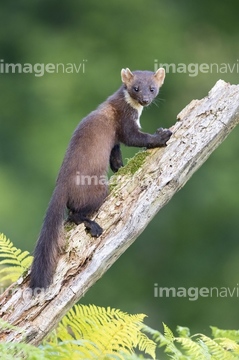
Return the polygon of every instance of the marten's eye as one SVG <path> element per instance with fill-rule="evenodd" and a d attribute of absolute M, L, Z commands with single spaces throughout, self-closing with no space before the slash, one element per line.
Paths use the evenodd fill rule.
<path fill-rule="evenodd" d="M 134 86 L 133 88 L 135 92 L 138 92 L 139 91 L 139 87 L 138 86 Z"/>
<path fill-rule="evenodd" d="M 155 87 L 152 86 L 151 88 L 150 86 L 150 90 L 152 93 L 155 92 Z"/>

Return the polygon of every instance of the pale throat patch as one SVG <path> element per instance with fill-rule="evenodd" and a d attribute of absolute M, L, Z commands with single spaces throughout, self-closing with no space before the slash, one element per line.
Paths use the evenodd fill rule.
<path fill-rule="evenodd" d="M 126 102 L 133 108 L 138 111 L 138 118 L 136 120 L 136 124 L 137 124 L 140 129 L 141 127 L 140 122 L 140 118 L 143 108 L 144 107 L 131 97 L 127 91 L 128 90 L 124 90 L 124 94 Z"/>

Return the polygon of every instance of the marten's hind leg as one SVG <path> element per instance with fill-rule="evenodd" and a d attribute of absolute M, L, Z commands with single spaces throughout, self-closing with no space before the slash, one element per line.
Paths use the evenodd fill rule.
<path fill-rule="evenodd" d="M 91 220 L 80 212 L 73 211 L 71 210 L 68 217 L 68 221 L 74 222 L 77 225 L 84 223 L 86 230 L 90 233 L 92 237 L 98 237 L 102 234 L 103 230 L 95 221 Z"/>

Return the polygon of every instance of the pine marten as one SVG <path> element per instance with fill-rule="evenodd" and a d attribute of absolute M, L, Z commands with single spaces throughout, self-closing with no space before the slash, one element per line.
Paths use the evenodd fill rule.
<path fill-rule="evenodd" d="M 34 257 L 30 277 L 30 288 L 47 288 L 51 283 L 60 253 L 60 234 L 63 226 L 65 210 L 68 209 L 69 215 L 68 220 L 77 224 L 84 223 L 86 230 L 94 237 L 99 237 L 103 230 L 97 223 L 88 217 L 100 208 L 108 193 L 107 182 L 95 181 L 107 175 L 108 165 L 115 173 L 123 166 L 120 143 L 128 146 L 153 148 L 166 146 L 167 142 L 172 134 L 170 130 L 160 128 L 153 134 L 143 133 L 140 129 L 140 116 L 144 107 L 152 103 L 164 81 L 165 73 L 164 68 L 159 68 L 155 73 L 150 71 L 131 71 L 127 68 L 121 71 L 122 86 L 95 110 L 83 119 L 79 124 L 73 134 L 58 175 L 55 188 L 47 210 L 40 234 L 34 253 Z M 88 183 L 81 184 L 80 178 L 94 178 L 93 183 Z"/>

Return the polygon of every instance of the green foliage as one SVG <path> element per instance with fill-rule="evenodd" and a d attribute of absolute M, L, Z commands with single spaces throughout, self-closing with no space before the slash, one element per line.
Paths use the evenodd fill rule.
<path fill-rule="evenodd" d="M 0 318 L 0 330 L 12 330 L 16 329 L 14 330 L 18 329 L 18 328 L 12 325 L 5 321 Z"/>
<path fill-rule="evenodd" d="M 11 342 L 7 343 L 3 342 L 0 342 L 0 358 L 4 360 L 18 360 L 22 359 L 37 360 L 46 359 L 44 356 L 44 351 L 41 349 L 31 345 L 23 343 L 17 343 Z M 1 319 L 0 320 L 0 333 L 1 335 L 1 331 L 12 330 L 18 330 L 18 333 L 20 333 L 21 329 L 17 327 L 12 325 Z"/>
<path fill-rule="evenodd" d="M 185 327 L 177 327 L 178 337 L 174 336 L 172 331 L 164 324 L 164 334 L 150 328 L 142 324 L 143 315 L 130 315 L 114 309 L 91 306 L 84 306 L 75 306 L 63 319 L 57 328 L 39 348 L 23 343 L 0 343 L 0 351 L 1 357 L 5 360 L 16 360 L 26 358 L 29 360 L 89 360 L 93 359 L 102 360 L 137 360 L 145 358 L 134 353 L 133 347 L 137 346 L 146 353 L 148 352 L 155 360 L 155 342 L 160 347 L 164 347 L 164 352 L 167 357 L 174 360 L 234 360 L 239 358 L 239 342 L 238 331 L 230 330 L 222 330 L 212 326 L 212 338 L 201 334 L 190 335 L 189 329 Z M 2 329 L 10 329 L 13 327 L 4 323 Z M 152 342 L 144 333 L 148 333 L 155 339 Z M 2 321 L 0 325 L 2 328 Z"/>
<path fill-rule="evenodd" d="M 164 324 L 164 335 L 142 324 L 146 315 L 141 314 L 131 315 L 116 309 L 99 307 L 92 305 L 75 305 L 62 320 L 57 328 L 39 348 L 23 343 L 0 343 L 0 350 L 1 358 L 9 360 L 26 358 L 30 360 L 49 359 L 60 359 L 85 360 L 90 359 L 105 360 L 109 359 L 122 360 L 136 360 L 140 358 L 135 354 L 135 348 L 149 355 L 155 360 L 156 343 L 160 348 L 164 347 L 165 354 L 173 360 L 202 360 L 206 359 L 217 360 L 233 360 L 239 358 L 239 331 L 227 330 L 221 330 L 212 326 L 212 338 L 201 334 L 190 335 L 189 329 L 185 327 L 177 327 L 178 337 L 174 336 L 173 332 Z M 4 257 L 0 265 L 14 265 L 0 270 L 0 274 L 4 272 L 4 279 L 16 280 L 30 264 L 32 259 L 27 252 L 23 252 L 15 247 L 2 233 L 0 239 L 0 257 Z M 0 327 L 1 331 L 11 330 L 16 328 L 0 319 Z M 150 334 L 154 340 L 149 339 L 146 333 Z"/>
<path fill-rule="evenodd" d="M 54 355 L 58 359 L 89 359 L 123 359 L 127 356 L 134 354 L 134 349 L 138 347 L 140 351 L 147 353 L 155 360 L 155 343 L 146 336 L 141 330 L 144 326 L 142 322 L 145 317 L 143 314 L 130 315 L 119 310 L 108 308 L 107 309 L 93 305 L 88 306 L 76 305 L 69 312 L 62 320 L 57 329 L 54 337 L 51 335 L 48 342 L 42 348 L 42 350 L 37 350 L 29 345 L 13 343 L 9 344 L 2 343 L 0 347 L 0 355 L 9 356 L 5 359 L 12 359 L 11 355 L 18 353 L 22 356 L 26 356 L 29 359 L 53 359 Z M 4 267 L 0 272 L 5 274 L 1 281 L 8 279 L 14 282 L 30 265 L 32 258 L 27 251 L 24 252 L 14 247 L 13 243 L 2 234 L 0 236 L 0 257 L 4 257 L 0 265 L 8 264 L 13 266 Z M 14 327 L 0 319 L 0 330 L 12 330 Z"/>
<path fill-rule="evenodd" d="M 88 306 L 76 305 L 68 313 L 63 319 L 57 329 L 57 338 L 68 345 L 70 351 L 77 351 L 79 359 L 103 359 L 108 358 L 121 359 L 125 359 L 125 356 L 130 355 L 134 353 L 134 349 L 138 347 L 139 350 L 149 354 L 155 360 L 155 343 L 146 336 L 141 330 L 144 327 L 142 322 L 145 316 L 144 314 L 130 315 L 116 309 L 99 307 L 92 305 Z M 80 341 L 80 345 L 76 340 Z"/>
<path fill-rule="evenodd" d="M 213 336 L 216 338 L 222 338 L 227 337 L 227 338 L 232 340 L 238 343 L 239 343 L 239 331 L 231 330 L 221 330 L 216 327 L 211 327 Z"/>
<path fill-rule="evenodd" d="M 91 306 L 76 305 L 62 320 L 57 328 L 39 348 L 23 343 L 0 343 L 0 355 L 6 359 L 21 359 L 25 356 L 28 360 L 43 359 L 63 359 L 82 360 L 93 359 L 102 360 L 113 359 L 117 360 L 132 359 L 139 359 L 135 354 L 136 347 L 141 351 L 149 354 L 155 360 L 155 351 L 156 345 L 154 341 L 149 339 L 142 330 L 144 326 L 142 322 L 145 316 L 141 314 L 135 315 L 130 315 L 119 310 L 99 307 L 92 305 Z M 1 321 L 0 324 L 2 330 L 13 329 L 11 325 Z"/>
<path fill-rule="evenodd" d="M 0 261 L 0 266 L 4 266 L 0 270 L 1 282 L 8 280 L 12 282 L 16 281 L 23 273 L 23 272 L 27 270 L 30 265 L 32 261 L 32 256 L 30 256 L 28 251 L 23 252 L 19 249 L 16 248 L 10 240 L 6 238 L 5 234 L 0 234 L 0 258 L 5 258 Z M 5 267 L 9 264 L 10 266 Z"/>
<path fill-rule="evenodd" d="M 50 360 L 50 358 L 45 357 L 44 350 L 25 343 L 0 343 L 0 349 L 1 359 L 8 360 L 20 360 L 24 359 L 33 360 Z"/>
<path fill-rule="evenodd" d="M 239 332 L 232 330 L 221 330 L 215 327 L 211 327 L 212 331 L 212 338 L 209 337 L 203 334 L 197 334 L 190 336 L 190 330 L 185 327 L 177 327 L 178 336 L 175 337 L 171 330 L 164 324 L 164 334 L 161 333 L 148 328 L 149 327 L 143 329 L 151 334 L 158 345 L 165 348 L 164 351 L 171 359 L 178 360 L 208 360 L 206 359 L 215 360 L 234 360 L 239 358 Z"/>

